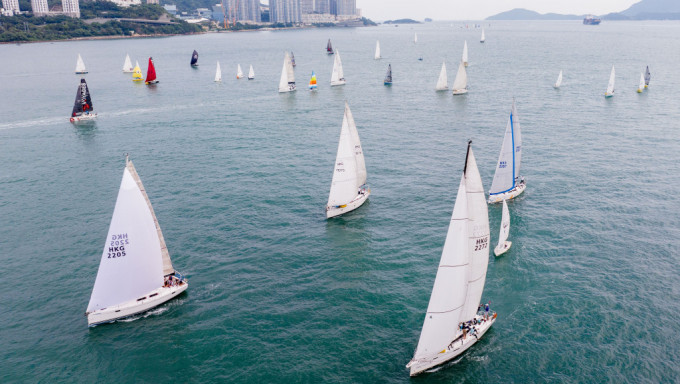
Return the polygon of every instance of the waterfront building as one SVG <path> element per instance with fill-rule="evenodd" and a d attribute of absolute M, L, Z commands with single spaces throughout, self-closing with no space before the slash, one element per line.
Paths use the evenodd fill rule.
<path fill-rule="evenodd" d="M 124 7 L 128 7 L 131 5 L 141 5 L 141 0 L 108 0 L 119 6 Z"/>
<path fill-rule="evenodd" d="M 48 15 L 49 11 L 47 0 L 31 0 L 31 6 L 33 14 L 37 17 L 41 16 L 45 16 Z"/>
<path fill-rule="evenodd" d="M 62 6 L 63 14 L 72 17 L 76 18 L 80 18 L 79 0 L 62 0 Z"/>
<path fill-rule="evenodd" d="M 356 16 L 356 0 L 335 0 L 336 6 L 336 10 L 335 15 L 342 17 L 352 17 Z"/>
<path fill-rule="evenodd" d="M 302 21 L 300 0 L 270 0 L 269 4 L 270 12 L 270 23 L 299 23 Z"/>
<path fill-rule="evenodd" d="M 16 14 L 20 13 L 20 9 L 19 2 L 18 0 L 2 0 L 2 4 L 5 11 L 9 13 Z"/>
<path fill-rule="evenodd" d="M 261 14 L 259 0 L 222 0 L 222 2 L 213 6 L 212 18 L 220 24 L 224 23 L 224 15 L 226 14 L 229 23 L 238 22 L 246 22 L 261 23 Z"/>

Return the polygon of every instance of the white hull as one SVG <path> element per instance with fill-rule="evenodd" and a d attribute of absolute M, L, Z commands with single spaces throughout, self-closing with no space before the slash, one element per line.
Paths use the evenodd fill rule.
<path fill-rule="evenodd" d="M 289 84 L 287 88 L 281 88 L 279 89 L 279 93 L 286 93 L 296 91 L 296 88 L 294 84 Z"/>
<path fill-rule="evenodd" d="M 137 314 L 145 312 L 153 308 L 174 298 L 187 289 L 188 283 L 185 281 L 180 285 L 169 287 L 161 287 L 147 294 L 143 300 L 137 300 L 124 303 L 117 306 L 106 308 L 87 314 L 88 326 L 94 326 L 99 324 L 108 323 Z"/>
<path fill-rule="evenodd" d="M 346 80 L 343 79 L 338 81 L 333 81 L 331 82 L 331 86 L 335 86 L 344 85 L 346 84 Z"/>
<path fill-rule="evenodd" d="M 77 122 L 94 120 L 97 116 L 96 112 L 92 114 L 86 114 L 78 116 L 72 117 L 70 118 L 70 122 Z"/>
<path fill-rule="evenodd" d="M 431 369 L 441 365 L 455 358 L 463 353 L 478 341 L 493 324 L 496 320 L 496 318 L 492 316 L 489 320 L 475 326 L 477 331 L 477 336 L 473 336 L 469 335 L 464 339 L 459 342 L 457 341 L 451 348 L 447 348 L 444 353 L 440 353 L 432 360 L 423 362 L 413 361 L 406 366 L 410 369 L 410 376 L 415 376 L 420 374 L 429 369 Z M 478 320 L 484 317 L 478 315 L 476 317 Z"/>
<path fill-rule="evenodd" d="M 453 95 L 460 95 L 465 94 L 469 91 L 467 89 L 455 90 L 454 88 L 453 93 Z"/>
<path fill-rule="evenodd" d="M 354 210 L 361 206 L 367 200 L 370 195 L 370 189 L 366 189 L 366 192 L 363 194 L 358 194 L 356 198 L 347 204 L 339 208 L 331 208 L 330 210 L 328 206 L 326 212 L 327 219 L 330 218 L 335 217 Z"/>
<path fill-rule="evenodd" d="M 505 241 L 504 244 L 495 247 L 494 252 L 495 256 L 499 256 L 503 254 L 508 251 L 512 244 L 513 243 L 509 241 Z"/>
<path fill-rule="evenodd" d="M 521 183 L 511 190 L 502 194 L 490 195 L 488 201 L 489 204 L 500 203 L 504 200 L 509 200 L 514 198 L 521 194 L 526 188 L 526 183 Z"/>
<path fill-rule="evenodd" d="M 123 73 L 131 73 L 133 72 L 133 68 L 128 68 L 130 69 L 125 69 L 124 68 Z"/>

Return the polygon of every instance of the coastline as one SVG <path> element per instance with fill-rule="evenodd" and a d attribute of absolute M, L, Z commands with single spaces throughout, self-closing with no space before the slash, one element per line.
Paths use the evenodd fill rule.
<path fill-rule="evenodd" d="M 46 43 L 47 42 L 67 42 L 72 41 L 95 40 L 104 40 L 125 39 L 144 38 L 148 38 L 169 37 L 173 36 L 196 35 L 208 33 L 209 32 L 190 32 L 192 33 L 169 34 L 141 34 L 132 36 L 126 35 L 93 36 L 72 38 L 65 39 L 43 40 L 21 41 L 4 42 L 0 42 L 0 45 L 17 44 Z"/>

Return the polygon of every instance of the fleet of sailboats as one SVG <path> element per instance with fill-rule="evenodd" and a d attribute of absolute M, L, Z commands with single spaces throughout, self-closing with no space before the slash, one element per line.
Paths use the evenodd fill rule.
<path fill-rule="evenodd" d="M 376 47 L 375 52 L 374 59 L 377 60 L 381 59 L 380 42 L 378 41 L 376 41 Z"/>
<path fill-rule="evenodd" d="M 612 97 L 614 94 L 615 90 L 614 85 L 615 87 L 615 69 L 613 65 L 611 71 L 609 80 L 605 94 L 605 98 Z"/>
<path fill-rule="evenodd" d="M 503 200 L 502 215 L 501 223 L 500 227 L 498 243 L 494 250 L 495 256 L 499 256 L 506 252 L 511 247 L 512 243 L 506 239 L 509 237 L 510 225 L 510 216 L 506 200 Z"/>
<path fill-rule="evenodd" d="M 93 112 L 93 104 L 87 84 L 84 78 L 82 78 L 78 87 L 72 112 L 70 119 L 71 122 L 77 122 L 95 119 L 97 114 Z"/>
<path fill-rule="evenodd" d="M 239 79 L 243 78 L 244 76 L 242 69 L 239 63 L 237 66 L 237 71 L 236 78 Z"/>
<path fill-rule="evenodd" d="M 453 95 L 460 95 L 468 93 L 468 84 L 467 73 L 463 62 L 461 61 L 459 64 L 458 70 L 452 86 L 452 91 Z"/>
<path fill-rule="evenodd" d="M 216 67 L 216 71 L 214 81 L 217 82 L 221 82 L 222 80 L 222 73 L 219 61 L 217 61 Z"/>
<path fill-rule="evenodd" d="M 346 81 L 344 77 L 344 73 L 340 56 L 338 49 L 335 53 L 334 63 L 332 71 L 331 80 L 331 86 L 345 85 Z"/>
<path fill-rule="evenodd" d="M 555 87 L 556 89 L 560 87 L 562 83 L 563 75 L 562 69 L 559 73 L 558 77 L 554 85 L 554 89 Z"/>
<path fill-rule="evenodd" d="M 192 54 L 191 61 L 190 60 L 190 65 L 193 67 L 198 67 L 198 53 L 195 49 Z"/>
<path fill-rule="evenodd" d="M 526 186 L 524 178 L 520 175 L 520 171 L 522 151 L 521 128 L 517 113 L 515 102 L 513 98 L 512 108 L 505 131 L 502 145 L 493 180 L 489 193 L 488 203 L 496 203 L 514 198 L 519 195 L 525 190 Z"/>
<path fill-rule="evenodd" d="M 126 54 L 126 55 L 122 70 L 125 73 L 132 73 L 134 68 L 132 65 L 129 55 L 130 54 Z"/>
<path fill-rule="evenodd" d="M 75 71 L 76 74 L 87 74 L 88 72 L 86 68 L 83 60 L 80 54 L 78 54 L 77 59 L 77 61 Z"/>
<path fill-rule="evenodd" d="M 279 86 L 279 93 L 291 92 L 296 90 L 295 81 L 294 71 L 289 54 L 286 51 L 284 58 L 283 66 Z"/>
<path fill-rule="evenodd" d="M 436 91 L 441 91 L 448 90 L 448 80 L 445 62 L 443 62 L 442 66 L 437 83 L 435 87 Z"/>
<path fill-rule="evenodd" d="M 147 72 L 146 78 L 145 80 L 145 84 L 150 85 L 158 83 L 156 72 L 154 64 L 152 57 L 149 57 Z"/>

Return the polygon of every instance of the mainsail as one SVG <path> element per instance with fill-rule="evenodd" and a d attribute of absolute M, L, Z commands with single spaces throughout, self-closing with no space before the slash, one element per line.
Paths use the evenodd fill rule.
<path fill-rule="evenodd" d="M 241 67 L 239 63 L 237 66 L 237 73 L 236 78 L 239 79 L 243 78 L 244 76 Z"/>
<path fill-rule="evenodd" d="M 465 41 L 464 44 L 463 52 L 462 57 L 462 61 L 465 67 L 469 66 L 468 65 L 468 50 L 467 41 Z"/>
<path fill-rule="evenodd" d="M 317 81 L 316 76 L 314 71 L 312 71 L 312 73 L 309 84 L 309 89 L 311 90 L 315 90 L 317 87 Z"/>
<path fill-rule="evenodd" d="M 75 69 L 75 73 L 78 74 L 84 74 L 88 73 L 85 66 L 84 62 L 80 54 L 78 54 L 76 67 Z"/>
<path fill-rule="evenodd" d="M 502 247 L 508 238 L 510 229 L 510 217 L 508 208 L 506 200 L 504 198 L 503 202 L 501 223 L 497 248 Z"/>
<path fill-rule="evenodd" d="M 197 64 L 198 58 L 198 54 L 196 50 L 194 50 L 192 54 L 190 65 L 191 63 L 191 66 L 198 66 L 198 62 Z"/>
<path fill-rule="evenodd" d="M 331 41 L 332 40 L 328 39 L 327 47 L 326 50 L 327 48 L 327 52 L 328 54 L 332 54 L 334 53 L 333 50 L 332 46 Z"/>
<path fill-rule="evenodd" d="M 254 70 L 251 64 L 250 67 L 248 76 L 248 80 L 250 80 L 254 79 L 255 75 Z"/>
<path fill-rule="evenodd" d="M 649 69 L 648 65 L 646 68 L 645 75 L 645 88 L 649 86 L 649 83 L 651 79 L 651 74 L 649 70 Z"/>
<path fill-rule="evenodd" d="M 357 156 L 356 155 L 349 120 L 351 114 L 348 116 L 349 107 L 346 105 L 336 157 L 333 176 L 328 200 L 327 207 L 333 207 L 345 205 L 354 199 L 358 193 L 358 187 L 364 183 L 359 185 Z"/>
<path fill-rule="evenodd" d="M 482 29 L 482 33 L 481 35 L 480 42 L 483 43 L 485 42 L 485 33 L 484 29 Z"/>
<path fill-rule="evenodd" d="M 147 74 L 145 81 L 146 84 L 155 83 L 153 82 L 158 82 L 156 79 L 156 73 L 153 60 L 151 56 L 149 59 L 148 65 Z"/>
<path fill-rule="evenodd" d="M 384 81 L 385 84 L 392 84 L 392 75 L 391 64 L 388 64 L 388 67 L 386 75 Z"/>
<path fill-rule="evenodd" d="M 380 44 L 378 40 L 376 43 L 375 55 L 374 58 L 376 60 L 381 59 L 381 57 Z"/>
<path fill-rule="evenodd" d="M 139 82 L 143 81 L 143 77 L 141 69 L 138 62 L 136 61 L 133 71 L 132 81 Z"/>
<path fill-rule="evenodd" d="M 339 51 L 336 50 L 335 55 L 334 64 L 331 77 L 331 86 L 342 85 L 347 84 L 344 77 L 344 73 L 340 56 Z"/>
<path fill-rule="evenodd" d="M 639 84 L 637 91 L 638 93 L 642 93 L 645 87 L 645 80 L 644 75 L 645 74 L 641 73 Z"/>
<path fill-rule="evenodd" d="M 447 73 L 446 69 L 445 62 L 443 62 L 439 77 L 436 85 L 436 89 L 437 91 L 446 90 L 448 89 L 448 82 Z"/>
<path fill-rule="evenodd" d="M 286 52 L 285 55 L 282 70 L 279 86 L 279 92 L 290 92 L 295 90 L 295 82 L 294 71 L 290 59 L 288 52 Z"/>
<path fill-rule="evenodd" d="M 506 128 L 502 145 L 493 181 L 489 193 L 491 195 L 501 194 L 509 191 L 515 188 L 519 180 L 522 150 L 521 131 L 519 120 L 517 116 L 515 101 L 513 100 L 512 108 Z"/>
<path fill-rule="evenodd" d="M 461 61 L 459 64 L 458 70 L 452 86 L 454 94 L 462 94 L 467 92 L 468 83 L 466 70 L 463 62 Z"/>
<path fill-rule="evenodd" d="M 129 55 L 130 54 L 126 54 L 125 60 L 124 63 L 122 70 L 123 72 L 128 73 L 133 72 L 133 69 Z"/>
<path fill-rule="evenodd" d="M 554 86 L 555 88 L 559 88 L 561 85 L 563 77 L 563 74 L 562 69 L 559 73 L 557 80 Z"/>
<path fill-rule="evenodd" d="M 80 84 L 78 87 L 73 108 L 71 117 L 73 117 L 82 115 L 85 112 L 89 112 L 93 110 L 93 105 L 92 101 L 87 84 L 84 78 L 81 78 Z"/>
<path fill-rule="evenodd" d="M 612 68 L 606 92 L 605 93 L 606 96 L 610 96 L 614 94 L 615 78 L 615 68 L 613 65 Z"/>
<path fill-rule="evenodd" d="M 220 65 L 219 61 L 217 61 L 215 78 L 214 81 L 217 82 L 221 82 L 222 80 L 222 74 Z"/>

